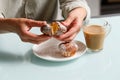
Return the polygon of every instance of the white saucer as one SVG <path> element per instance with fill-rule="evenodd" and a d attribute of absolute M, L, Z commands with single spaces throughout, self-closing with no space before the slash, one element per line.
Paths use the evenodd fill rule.
<path fill-rule="evenodd" d="M 75 41 L 75 44 L 76 42 L 79 48 L 75 55 L 70 57 L 63 57 L 58 49 L 58 47 L 57 47 L 60 42 L 55 39 L 50 39 L 52 40 L 49 40 L 40 44 L 36 45 L 34 45 L 32 49 L 33 49 L 33 52 L 36 56 L 45 60 L 54 61 L 65 61 L 72 60 L 78 58 L 83 55 L 86 51 L 86 47 L 85 44 L 79 41 Z"/>

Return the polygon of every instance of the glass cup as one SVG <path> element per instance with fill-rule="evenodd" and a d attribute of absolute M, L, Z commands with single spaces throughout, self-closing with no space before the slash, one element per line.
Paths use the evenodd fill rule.
<path fill-rule="evenodd" d="M 107 23 L 109 22 L 103 19 L 90 19 L 88 23 L 86 23 L 83 27 L 83 31 L 85 39 L 86 44 L 89 51 L 96 52 L 97 52 L 102 50 L 104 45 L 104 41 L 106 37 L 110 32 L 111 31 L 111 27 L 109 23 Z"/>

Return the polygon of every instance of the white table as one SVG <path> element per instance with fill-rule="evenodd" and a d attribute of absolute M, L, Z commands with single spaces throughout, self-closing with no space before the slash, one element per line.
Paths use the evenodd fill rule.
<path fill-rule="evenodd" d="M 70 61 L 64 62 L 51 62 L 43 60 L 33 55 L 32 51 L 31 47 L 32 49 L 33 44 L 27 43 L 22 42 L 17 35 L 11 33 L 9 34 L 0 34 L 0 80 L 120 80 L 120 47 L 119 49 L 120 41 L 120 16 L 115 16 L 111 17 L 104 17 L 104 19 L 108 20 L 112 27 L 112 30 L 108 37 L 106 38 L 104 47 L 103 51 L 102 51 L 98 53 L 90 53 L 92 54 L 86 53 L 83 55 L 78 59 Z M 76 38 L 76 39 L 81 41 L 84 42 L 83 34 L 81 32 Z"/>

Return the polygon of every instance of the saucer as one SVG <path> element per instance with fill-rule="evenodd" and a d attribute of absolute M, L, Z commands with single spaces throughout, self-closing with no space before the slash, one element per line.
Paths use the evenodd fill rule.
<path fill-rule="evenodd" d="M 40 58 L 45 60 L 52 61 L 56 61 L 60 62 L 61 61 L 65 61 L 72 60 L 78 58 L 84 54 L 85 54 L 86 50 L 86 48 L 85 44 L 81 42 L 76 40 L 74 41 L 78 46 L 78 51 L 75 53 L 76 54 L 70 57 L 66 57 L 62 56 L 58 48 L 58 44 L 60 44 L 60 41 L 54 40 L 56 39 L 52 39 L 50 40 L 49 40 L 40 44 L 36 45 L 37 44 L 33 45 L 32 49 L 34 54 L 35 55 Z"/>

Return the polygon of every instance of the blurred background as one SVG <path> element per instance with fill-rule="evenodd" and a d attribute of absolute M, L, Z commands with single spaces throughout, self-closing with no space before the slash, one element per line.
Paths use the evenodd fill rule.
<path fill-rule="evenodd" d="M 116 14 L 119 14 L 120 12 L 120 0 L 86 0 L 88 3 L 91 9 L 91 11 L 92 15 L 91 13 L 92 17 L 94 17 L 102 15 Z"/>

